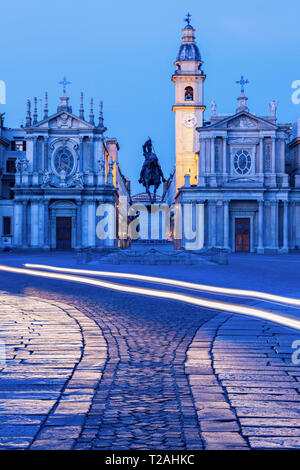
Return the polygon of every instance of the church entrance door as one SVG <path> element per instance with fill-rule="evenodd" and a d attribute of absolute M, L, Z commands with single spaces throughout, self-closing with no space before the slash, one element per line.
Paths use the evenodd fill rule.
<path fill-rule="evenodd" d="M 236 218 L 235 221 L 235 251 L 238 252 L 249 252 L 250 250 L 250 218 Z"/>
<path fill-rule="evenodd" d="M 72 217 L 56 217 L 56 249 L 61 250 L 66 250 L 71 249 L 72 243 Z"/>

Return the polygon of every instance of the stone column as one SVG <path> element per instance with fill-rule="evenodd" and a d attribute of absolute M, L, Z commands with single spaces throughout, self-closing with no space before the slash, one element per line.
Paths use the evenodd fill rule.
<path fill-rule="evenodd" d="M 215 247 L 216 245 L 216 202 L 214 201 L 210 201 L 208 202 L 209 210 L 209 232 L 210 236 L 209 237 L 210 241 L 210 245 L 211 247 Z"/>
<path fill-rule="evenodd" d="M 31 225 L 30 243 L 31 247 L 36 248 L 39 246 L 39 217 L 39 204 L 38 200 L 31 200 L 31 204 L 30 209 L 31 207 L 30 227 Z"/>
<path fill-rule="evenodd" d="M 285 173 L 285 139 L 283 138 L 282 137 L 279 141 L 280 148 L 279 163 L 279 172 L 281 173 Z"/>
<path fill-rule="evenodd" d="M 29 162 L 29 168 L 30 172 L 33 168 L 34 166 L 34 145 L 33 138 L 34 137 L 30 136 L 27 138 L 26 149 L 26 158 Z"/>
<path fill-rule="evenodd" d="M 47 170 L 48 170 L 48 137 L 44 137 L 43 155 L 43 167 L 44 171 Z"/>
<path fill-rule="evenodd" d="M 42 247 L 46 250 L 48 250 L 50 249 L 49 238 L 49 232 L 50 228 L 49 223 L 49 202 L 48 200 L 44 200 L 43 202 L 44 206 L 44 247 Z"/>
<path fill-rule="evenodd" d="M 26 200 L 22 201 L 23 207 L 23 230 L 22 228 L 23 236 L 23 248 L 27 248 L 28 246 L 28 231 L 27 216 L 27 212 L 28 202 L 29 201 Z"/>
<path fill-rule="evenodd" d="M 210 175 L 211 173 L 210 180 L 210 186 L 214 187 L 217 186 L 216 180 L 215 167 L 215 138 L 213 135 L 210 140 Z"/>
<path fill-rule="evenodd" d="M 95 167 L 94 166 L 94 158 L 95 148 L 94 150 L 95 143 L 94 138 L 91 138 L 90 141 L 90 147 L 89 152 L 90 150 L 89 165 L 89 170 L 90 172 L 94 172 Z"/>
<path fill-rule="evenodd" d="M 225 136 L 223 136 L 223 175 L 226 175 L 227 173 L 227 137 Z"/>
<path fill-rule="evenodd" d="M 286 174 L 285 161 L 285 150 L 286 146 L 285 139 L 283 136 L 280 140 L 280 147 L 279 166 L 279 171 L 281 174 L 281 183 L 282 187 L 288 187 L 289 185 L 288 175 Z"/>
<path fill-rule="evenodd" d="M 95 229 L 96 231 L 95 222 L 96 215 L 95 212 L 95 202 L 91 198 L 88 202 L 88 246 L 94 248 L 95 246 Z"/>
<path fill-rule="evenodd" d="M 34 137 L 33 140 L 33 172 L 37 172 L 38 170 L 38 156 L 37 154 L 38 152 L 37 137 Z"/>
<path fill-rule="evenodd" d="M 272 137 L 271 140 L 272 140 L 271 149 L 271 169 L 270 186 L 272 187 L 276 187 L 276 141 L 275 137 Z"/>
<path fill-rule="evenodd" d="M 81 248 L 82 246 L 82 201 L 77 201 L 77 205 L 76 224 L 76 246 L 77 248 Z"/>
<path fill-rule="evenodd" d="M 271 173 L 276 173 L 275 159 L 276 155 L 276 141 L 275 137 L 272 137 L 271 139 L 272 143 L 271 158 Z"/>
<path fill-rule="evenodd" d="M 84 138 L 83 137 L 82 144 L 82 154 L 81 158 L 82 166 L 82 170 L 85 174 L 88 170 L 87 166 L 87 162 L 86 158 L 88 154 L 89 140 Z"/>
<path fill-rule="evenodd" d="M 14 239 L 13 244 L 18 247 L 22 246 L 23 223 L 23 205 L 21 201 L 15 201 L 14 206 Z"/>
<path fill-rule="evenodd" d="M 259 151 L 258 168 L 258 173 L 261 175 L 263 175 L 264 171 L 264 137 L 260 137 L 259 140 Z"/>
<path fill-rule="evenodd" d="M 32 186 L 37 186 L 39 183 L 39 148 L 38 141 L 37 137 L 34 137 L 33 140 L 33 164 L 32 169 L 33 167 L 32 182 Z"/>
<path fill-rule="evenodd" d="M 257 253 L 262 254 L 264 253 L 264 204 L 263 200 L 259 200 L 258 203 L 258 242 Z"/>
<path fill-rule="evenodd" d="M 205 142 L 203 138 L 201 138 L 200 141 L 200 150 L 198 160 L 198 186 L 203 187 L 205 186 L 205 157 L 206 159 L 205 150 Z"/>
<path fill-rule="evenodd" d="M 229 249 L 229 202 L 228 200 L 224 200 L 223 202 L 224 220 L 224 247 L 225 249 Z"/>
<path fill-rule="evenodd" d="M 79 163 L 78 167 L 80 172 L 84 171 L 83 170 L 83 138 L 81 135 L 79 138 Z"/>
<path fill-rule="evenodd" d="M 280 251 L 286 253 L 289 251 L 288 230 L 289 230 L 288 221 L 288 212 L 289 208 L 288 205 L 288 201 L 283 201 L 283 245 Z"/>
<path fill-rule="evenodd" d="M 270 229 L 272 236 L 272 240 L 271 247 L 275 250 L 279 249 L 278 248 L 278 201 L 276 200 L 272 200 L 271 203 L 271 217 L 269 223 L 270 221 Z"/>
<path fill-rule="evenodd" d="M 38 245 L 40 248 L 44 247 L 44 232 L 45 228 L 44 223 L 44 207 L 43 200 L 44 199 L 40 198 L 38 200 Z"/>
<path fill-rule="evenodd" d="M 213 137 L 211 137 L 211 154 L 210 167 L 210 171 L 213 175 L 215 172 L 215 138 Z"/>
<path fill-rule="evenodd" d="M 300 245 L 299 241 L 299 237 L 297 227 L 298 226 L 297 221 L 297 215 L 298 210 L 297 206 L 296 201 L 291 201 L 290 204 L 291 208 L 291 212 L 290 216 L 291 220 L 291 231 L 290 244 L 292 248 L 296 248 L 295 247 Z"/>

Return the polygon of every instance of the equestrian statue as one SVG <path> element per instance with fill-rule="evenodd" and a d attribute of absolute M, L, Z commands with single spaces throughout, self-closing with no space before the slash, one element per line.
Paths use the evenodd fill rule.
<path fill-rule="evenodd" d="M 150 138 L 143 144 L 143 153 L 145 160 L 140 174 L 139 183 L 143 184 L 150 199 L 150 202 L 153 203 L 156 201 L 156 194 L 157 190 L 161 183 L 161 179 L 165 183 L 165 179 L 157 157 L 153 150 L 152 142 Z M 153 199 L 151 195 L 150 190 L 150 186 L 154 186 Z"/>

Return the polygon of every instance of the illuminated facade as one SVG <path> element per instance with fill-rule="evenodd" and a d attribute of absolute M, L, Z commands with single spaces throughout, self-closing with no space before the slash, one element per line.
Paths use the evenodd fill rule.
<path fill-rule="evenodd" d="M 220 248 L 232 251 L 245 251 L 261 253 L 270 252 L 287 252 L 300 247 L 300 124 L 295 125 L 292 138 L 292 124 L 278 124 L 276 115 L 277 106 L 274 100 L 269 104 L 269 115 L 259 117 L 249 111 L 244 86 L 249 82 L 243 78 L 238 82 L 242 87 L 235 112 L 230 115 L 218 115 L 215 101 L 211 102 L 211 114 L 209 120 L 204 120 L 203 87 L 205 76 L 202 70 L 202 62 L 199 50 L 195 42 L 194 29 L 187 18 L 187 25 L 183 30 L 183 39 L 175 64 L 176 70 L 172 77 L 176 89 L 175 106 L 176 164 L 175 174 L 168 182 L 164 200 L 170 204 L 174 201 L 196 205 L 200 203 L 204 205 L 204 249 Z"/>
<path fill-rule="evenodd" d="M 121 174 L 118 162 L 118 143 L 116 139 L 104 136 L 105 128 L 103 122 L 102 102 L 100 103 L 98 123 L 95 120 L 92 99 L 88 120 L 84 117 L 83 96 L 81 94 L 81 102 L 78 116 L 74 115 L 64 88 L 56 114 L 48 115 L 48 106 L 46 93 L 43 117 L 38 117 L 36 97 L 32 116 L 30 100 L 27 104 L 26 126 L 22 128 L 14 129 L 5 128 L 2 123 L 0 136 L 1 186 L 0 215 L 2 219 L 2 232 L 1 243 L 2 247 L 9 245 L 22 249 L 29 248 L 46 249 L 67 249 L 87 247 L 100 248 L 114 245 L 114 240 L 98 240 L 96 236 L 96 211 L 99 204 L 104 203 L 117 204 L 119 194 L 128 195 L 129 183 Z"/>

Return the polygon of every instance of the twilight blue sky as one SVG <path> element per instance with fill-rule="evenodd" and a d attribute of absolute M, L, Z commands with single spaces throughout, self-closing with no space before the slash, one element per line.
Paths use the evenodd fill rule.
<path fill-rule="evenodd" d="M 1 0 L 0 7 L 1 51 L 0 60 L 0 80 L 5 80 L 7 87 L 7 104 L 0 106 L 0 112 L 6 112 L 6 126 L 17 127 L 25 120 L 26 98 L 42 98 L 46 90 L 49 95 L 49 113 L 55 113 L 61 91 L 58 83 L 65 74 L 72 84 L 67 88 L 74 114 L 78 113 L 80 91 L 84 92 L 87 119 L 89 98 L 94 97 L 95 105 L 103 98 L 105 124 L 108 128 L 107 135 L 118 137 L 120 145 L 119 160 L 123 173 L 132 180 L 133 193 L 143 190 L 136 180 L 143 161 L 141 146 L 149 134 L 152 138 L 166 176 L 174 167 L 174 116 L 171 110 L 174 98 L 174 88 L 171 79 L 173 65 L 180 43 L 185 14 L 190 11 L 207 78 L 205 84 L 205 103 L 208 107 L 205 118 L 209 119 L 211 99 L 215 99 L 220 114 L 234 113 L 239 87 L 235 83 L 243 73 L 250 82 L 246 89 L 250 111 L 259 115 L 266 115 L 269 111 L 268 103 L 274 98 L 279 101 L 278 116 L 280 122 L 293 122 L 300 114 L 300 106 L 291 103 L 291 82 L 300 78 L 299 61 L 300 40 L 299 29 L 300 0 L 287 0 L 280 2 L 255 0 L 247 1 L 234 0 L 205 2 L 197 0 L 171 0 L 142 2 L 138 0 L 116 1 L 88 0 L 82 2 L 71 0 L 44 2 L 34 0 L 5 2 Z"/>

